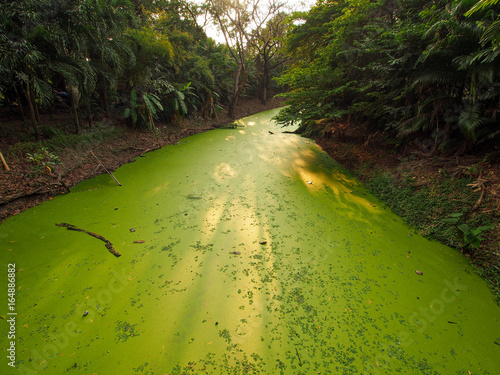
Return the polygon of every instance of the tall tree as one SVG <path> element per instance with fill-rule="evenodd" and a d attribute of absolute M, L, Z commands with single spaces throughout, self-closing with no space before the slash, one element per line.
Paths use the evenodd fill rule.
<path fill-rule="evenodd" d="M 24 102 L 28 105 L 31 121 L 36 140 L 40 139 L 39 127 L 40 123 L 39 106 L 48 104 L 52 98 L 52 90 L 47 81 L 52 69 L 57 62 L 59 55 L 53 44 L 54 34 L 49 33 L 46 21 L 50 20 L 48 9 L 38 2 L 25 0 L 25 1 L 12 3 L 2 2 L 0 6 L 0 49 L 1 53 L 0 64 L 0 70 L 7 73 L 0 78 L 5 86 L 10 88 L 17 93 L 20 107 Z"/>
<path fill-rule="evenodd" d="M 279 12 L 284 5 L 276 0 L 271 0 L 263 7 L 258 0 L 209 0 L 210 10 L 216 24 L 223 35 L 227 46 L 236 66 L 233 83 L 233 90 L 229 105 L 228 112 L 230 117 L 234 118 L 235 109 L 246 82 L 248 74 L 248 62 L 255 40 L 270 19 Z"/>
<path fill-rule="evenodd" d="M 268 102 L 271 85 L 272 72 L 286 61 L 286 57 L 281 53 L 282 49 L 282 41 L 286 34 L 287 26 L 286 20 L 287 16 L 284 12 L 279 12 L 272 19 L 268 21 L 266 27 L 261 29 L 255 41 L 255 45 L 257 52 L 256 60 L 257 76 L 258 80 L 257 85 L 258 91 L 258 95 L 264 105 Z"/>

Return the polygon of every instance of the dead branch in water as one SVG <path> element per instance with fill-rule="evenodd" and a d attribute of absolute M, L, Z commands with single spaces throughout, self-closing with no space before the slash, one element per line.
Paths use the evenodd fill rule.
<path fill-rule="evenodd" d="M 54 225 L 61 227 L 65 227 L 69 230 L 71 230 L 85 233 L 96 238 L 97 238 L 106 243 L 106 247 L 109 251 L 111 253 L 117 257 L 121 256 L 114 248 L 111 242 L 102 236 L 98 234 L 91 232 L 85 230 L 77 227 L 71 224 L 63 223 L 57 224 L 57 223 Z"/>

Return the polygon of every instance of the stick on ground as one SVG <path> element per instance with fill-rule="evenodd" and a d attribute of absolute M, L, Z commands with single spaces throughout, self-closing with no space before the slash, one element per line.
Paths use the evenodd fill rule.
<path fill-rule="evenodd" d="M 98 162 L 104 169 L 113 179 L 117 184 L 118 186 L 122 186 L 112 173 L 105 167 L 93 152 L 91 150 L 91 153 Z"/>
<path fill-rule="evenodd" d="M 0 153 L 0 159 L 3 165 L 5 171 L 9 171 L 10 169 L 3 156 L 1 152 Z"/>

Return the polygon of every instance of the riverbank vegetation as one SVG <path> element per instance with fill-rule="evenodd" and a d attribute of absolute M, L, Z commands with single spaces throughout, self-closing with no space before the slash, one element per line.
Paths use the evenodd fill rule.
<path fill-rule="evenodd" d="M 73 0 L 69 1 L 52 0 L 42 1 L 25 0 L 0 4 L 0 154 L 5 178 L 0 181 L 0 207 L 28 196 L 52 195 L 55 191 L 65 191 L 80 180 L 94 175 L 87 168 L 91 149 L 99 149 L 108 167 L 112 169 L 151 149 L 175 142 L 181 137 L 211 128 L 230 124 L 236 116 L 244 116 L 277 105 L 270 92 L 277 87 L 270 79 L 280 73 L 284 61 L 277 52 L 282 43 L 277 39 L 283 32 L 285 19 L 281 4 L 272 1 L 265 7 L 256 7 L 257 1 L 247 3 L 243 6 L 222 1 L 198 4 L 188 1 Z M 224 33 L 226 43 L 219 43 L 205 34 L 204 25 L 215 22 Z"/>
<path fill-rule="evenodd" d="M 499 19 L 500 3 L 496 1 L 383 1 L 320 1 L 308 12 L 295 14 L 296 25 L 287 35 L 285 44 L 291 63 L 278 81 L 289 90 L 283 94 L 288 106 L 276 119 L 284 125 L 299 123 L 301 132 L 315 138 L 337 160 L 343 163 L 363 180 L 369 188 L 422 234 L 461 249 L 490 281 L 498 295 L 500 290 L 500 227 L 499 223 L 500 173 L 499 163 L 500 59 Z"/>
<path fill-rule="evenodd" d="M 410 142 L 417 143 L 422 156 L 432 156 L 438 153 L 457 153 L 488 149 L 490 158 L 497 157 L 500 151 L 494 147 L 500 138 L 498 119 L 500 92 L 499 18 L 500 5 L 474 6 L 476 2 L 467 0 L 430 2 L 418 1 L 390 1 L 322 1 L 308 13 L 296 15 L 303 23 L 295 27 L 288 35 L 286 45 L 293 62 L 279 81 L 291 89 L 284 95 L 289 106 L 277 119 L 284 124 L 300 122 L 307 132 L 328 130 L 326 124 L 318 126 L 318 119 L 340 119 L 360 124 L 366 122 L 373 129 L 384 131 L 387 139 L 397 150 Z"/>
<path fill-rule="evenodd" d="M 276 118 L 283 125 L 300 123 L 299 133 L 312 137 L 337 160 L 354 172 L 369 188 L 424 235 L 461 249 L 500 292 L 500 151 L 499 147 L 500 75 L 499 2 L 494 0 L 426 1 L 319 0 L 309 11 L 292 13 L 276 0 L 257 8 L 257 0 L 244 3 L 214 0 L 198 4 L 185 0 L 117 0 L 21 1 L 0 4 L 0 155 L 3 159 L 0 197 L 1 219 L 60 193 L 81 180 L 103 172 L 89 153 L 93 149 L 110 171 L 149 150 L 177 141 L 182 136 L 231 123 L 232 119 L 281 104 L 271 96 L 281 93 L 287 105 Z M 219 29 L 225 43 L 219 43 L 205 35 L 205 26 L 210 23 Z"/>
<path fill-rule="evenodd" d="M 186 117 L 198 113 L 205 118 L 214 117 L 226 106 L 232 118 L 239 99 L 246 96 L 261 96 L 265 103 L 271 84 L 270 67 L 278 68 L 273 59 L 277 44 L 277 34 L 284 19 L 280 4 L 271 1 L 268 7 L 244 6 L 216 0 L 200 6 L 184 0 L 177 1 L 79 0 L 65 1 L 53 0 L 41 1 L 24 0 L 11 3 L 1 3 L 0 10 L 0 91 L 3 107 L 13 116 L 30 125 L 29 136 L 38 141 L 44 138 L 42 114 L 51 114 L 66 109 L 71 110 L 74 132 L 79 133 L 84 125 L 90 127 L 101 118 L 113 116 L 125 119 L 131 128 L 148 128 L 154 130 L 156 121 L 179 123 Z M 226 37 L 226 44 L 217 43 L 206 35 L 202 23 L 213 19 Z M 3 137 L 22 131 L 18 125 L 12 129 L 4 129 Z"/>

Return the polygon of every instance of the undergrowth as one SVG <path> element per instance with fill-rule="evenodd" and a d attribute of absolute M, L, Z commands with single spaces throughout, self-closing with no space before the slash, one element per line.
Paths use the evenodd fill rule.
<path fill-rule="evenodd" d="M 42 149 L 46 149 L 52 152 L 57 153 L 69 148 L 76 149 L 83 149 L 93 145 L 97 145 L 108 139 L 116 137 L 120 135 L 122 130 L 113 126 L 99 123 L 91 129 L 77 134 L 69 134 L 55 128 L 49 126 L 42 128 L 45 139 L 39 142 L 28 141 L 24 142 L 20 142 L 11 147 L 10 152 L 13 156 L 23 157 L 30 153 L 37 152 Z"/>
<path fill-rule="evenodd" d="M 368 176 L 364 174 L 363 179 L 367 188 L 388 206 L 395 213 L 403 218 L 408 224 L 416 229 L 425 237 L 439 241 L 444 244 L 459 249 L 466 255 L 470 257 L 477 270 L 492 286 L 496 299 L 500 304 L 500 262 L 497 255 L 489 253 L 488 245 L 492 248 L 499 245 L 493 241 L 487 241 L 489 231 L 482 232 L 478 246 L 473 246 L 465 242 L 462 233 L 457 228 L 461 226 L 467 226 L 472 229 L 490 226 L 498 220 L 499 213 L 483 213 L 473 208 L 480 196 L 480 192 L 475 191 L 468 186 L 472 181 L 469 177 L 456 178 L 443 172 L 439 178 L 427 179 L 420 181 L 410 173 L 395 174 L 374 170 Z M 455 225 L 450 221 L 450 217 L 460 218 Z"/>

